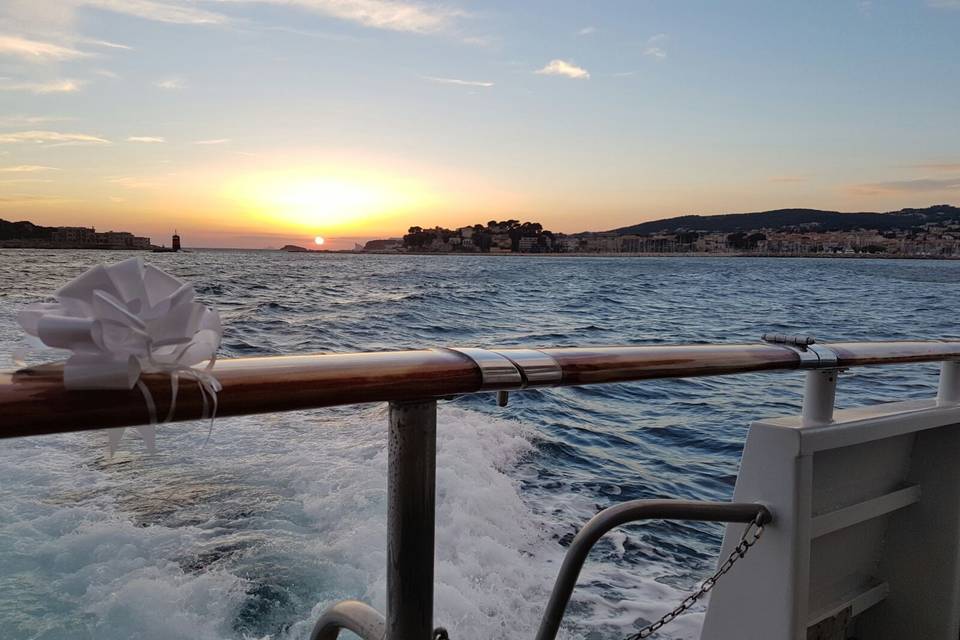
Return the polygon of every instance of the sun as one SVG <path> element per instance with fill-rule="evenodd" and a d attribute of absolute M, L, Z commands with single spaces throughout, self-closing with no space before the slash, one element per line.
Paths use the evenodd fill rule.
<path fill-rule="evenodd" d="M 314 239 L 315 244 L 319 246 L 319 245 L 323 245 L 325 243 L 325 239 L 321 236 L 316 236 Z"/>

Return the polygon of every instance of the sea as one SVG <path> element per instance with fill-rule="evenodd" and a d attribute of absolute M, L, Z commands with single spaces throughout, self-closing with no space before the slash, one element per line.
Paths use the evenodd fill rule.
<path fill-rule="evenodd" d="M 385 607 L 386 406 L 367 405 L 216 420 L 160 425 L 153 455 L 131 431 L 115 455 L 108 455 L 104 431 L 0 440 L 0 636 L 10 640 L 286 640 L 305 639 L 323 608 L 340 599 L 356 598 Z M 195 285 L 199 300 L 218 309 L 225 325 L 221 357 L 366 351 L 444 346 L 561 346 L 756 342 L 764 331 L 813 334 L 823 341 L 960 338 L 960 262 L 839 259 L 659 258 L 361 255 L 252 251 L 199 250 L 181 254 L 145 254 L 144 259 Z M 503 409 L 489 393 L 439 403 L 435 620 L 456 640 L 532 637 L 567 545 L 581 524 L 601 508 L 635 498 L 730 499 L 750 421 L 799 412 L 803 374 L 795 371 L 517 392 Z M 607 536 L 590 556 L 561 632 L 565 638 L 622 638 L 670 609 L 715 567 L 722 531 L 718 525 L 672 522 L 627 526 Z M 130 256 L 122 252 L 0 250 L 0 360 L 7 369 L 22 339 L 14 314 L 98 262 L 114 262 Z M 932 396 L 936 390 L 936 365 L 852 369 L 839 378 L 839 407 Z M 705 611 L 701 605 L 664 629 L 657 638 L 697 638 Z M 29 362 L 59 360 L 61 352 L 32 351 Z"/>

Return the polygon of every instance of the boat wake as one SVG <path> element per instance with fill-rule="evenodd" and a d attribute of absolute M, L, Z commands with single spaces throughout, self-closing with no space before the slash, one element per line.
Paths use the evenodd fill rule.
<path fill-rule="evenodd" d="M 219 420 L 209 445 L 202 447 L 207 432 L 199 422 L 162 427 L 158 455 L 146 456 L 134 439 L 112 458 L 106 458 L 103 433 L 75 434 L 9 441 L 0 454 L 3 495 L 0 517 L 0 611 L 9 638 L 261 639 L 286 640 L 305 638 L 324 607 L 341 598 L 361 598 L 382 610 L 385 606 L 386 412 L 381 406 L 355 409 Z M 533 637 L 573 524 L 554 519 L 564 501 L 572 514 L 591 510 L 582 498 L 538 490 L 527 463 L 535 451 L 538 435 L 521 424 L 454 407 L 441 407 L 438 428 L 438 492 L 435 620 L 461 638 Z M 627 631 L 667 609 L 681 593 L 662 581 L 671 571 L 665 564 L 622 562 L 629 537 L 619 532 L 594 554 L 571 606 L 571 623 L 563 635 L 582 638 L 588 631 Z M 701 620 L 696 612 L 675 625 L 676 637 L 695 637 Z"/>

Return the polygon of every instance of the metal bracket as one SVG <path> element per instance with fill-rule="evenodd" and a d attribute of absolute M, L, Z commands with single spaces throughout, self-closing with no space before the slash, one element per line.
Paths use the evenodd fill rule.
<path fill-rule="evenodd" d="M 486 349 L 465 347 L 461 348 L 447 347 L 443 350 L 453 351 L 469 358 L 479 369 L 481 373 L 481 390 L 519 389 L 523 387 L 523 377 L 518 367 L 508 358 L 498 353 Z"/>
<path fill-rule="evenodd" d="M 540 351 L 533 349 L 505 349 L 494 352 L 507 358 L 517 367 L 523 378 L 523 388 L 542 386 L 549 386 L 562 380 L 562 369 L 554 358 Z"/>
<path fill-rule="evenodd" d="M 532 349 L 508 349 L 496 351 L 479 348 L 455 348 L 449 347 L 444 350 L 453 351 L 470 358 L 481 372 L 481 390 L 515 390 L 541 386 L 548 386 L 560 381 L 562 377 L 562 369 L 552 357 L 540 351 Z"/>
<path fill-rule="evenodd" d="M 800 369 L 828 369 L 837 368 L 838 357 L 836 353 L 827 346 L 816 344 L 816 337 L 810 336 L 764 333 L 761 338 L 764 342 L 788 348 L 798 354 L 800 358 Z"/>

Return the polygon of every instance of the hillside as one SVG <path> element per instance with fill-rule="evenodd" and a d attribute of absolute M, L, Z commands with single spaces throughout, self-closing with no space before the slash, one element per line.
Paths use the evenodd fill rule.
<path fill-rule="evenodd" d="M 640 235 L 669 231 L 733 232 L 766 229 L 777 230 L 795 228 L 802 228 L 823 231 L 845 231 L 861 228 L 882 230 L 914 228 L 927 223 L 960 223 L 960 207 L 943 204 L 920 209 L 905 209 L 888 213 L 865 212 L 856 213 L 807 209 L 783 209 L 761 212 L 711 215 L 689 215 L 641 223 L 612 230 L 619 235 L 636 234 Z"/>
<path fill-rule="evenodd" d="M 55 227 L 49 227 L 39 226 L 27 221 L 12 222 L 0 219 L 0 240 L 13 240 L 18 239 L 41 240 L 50 240 Z"/>

